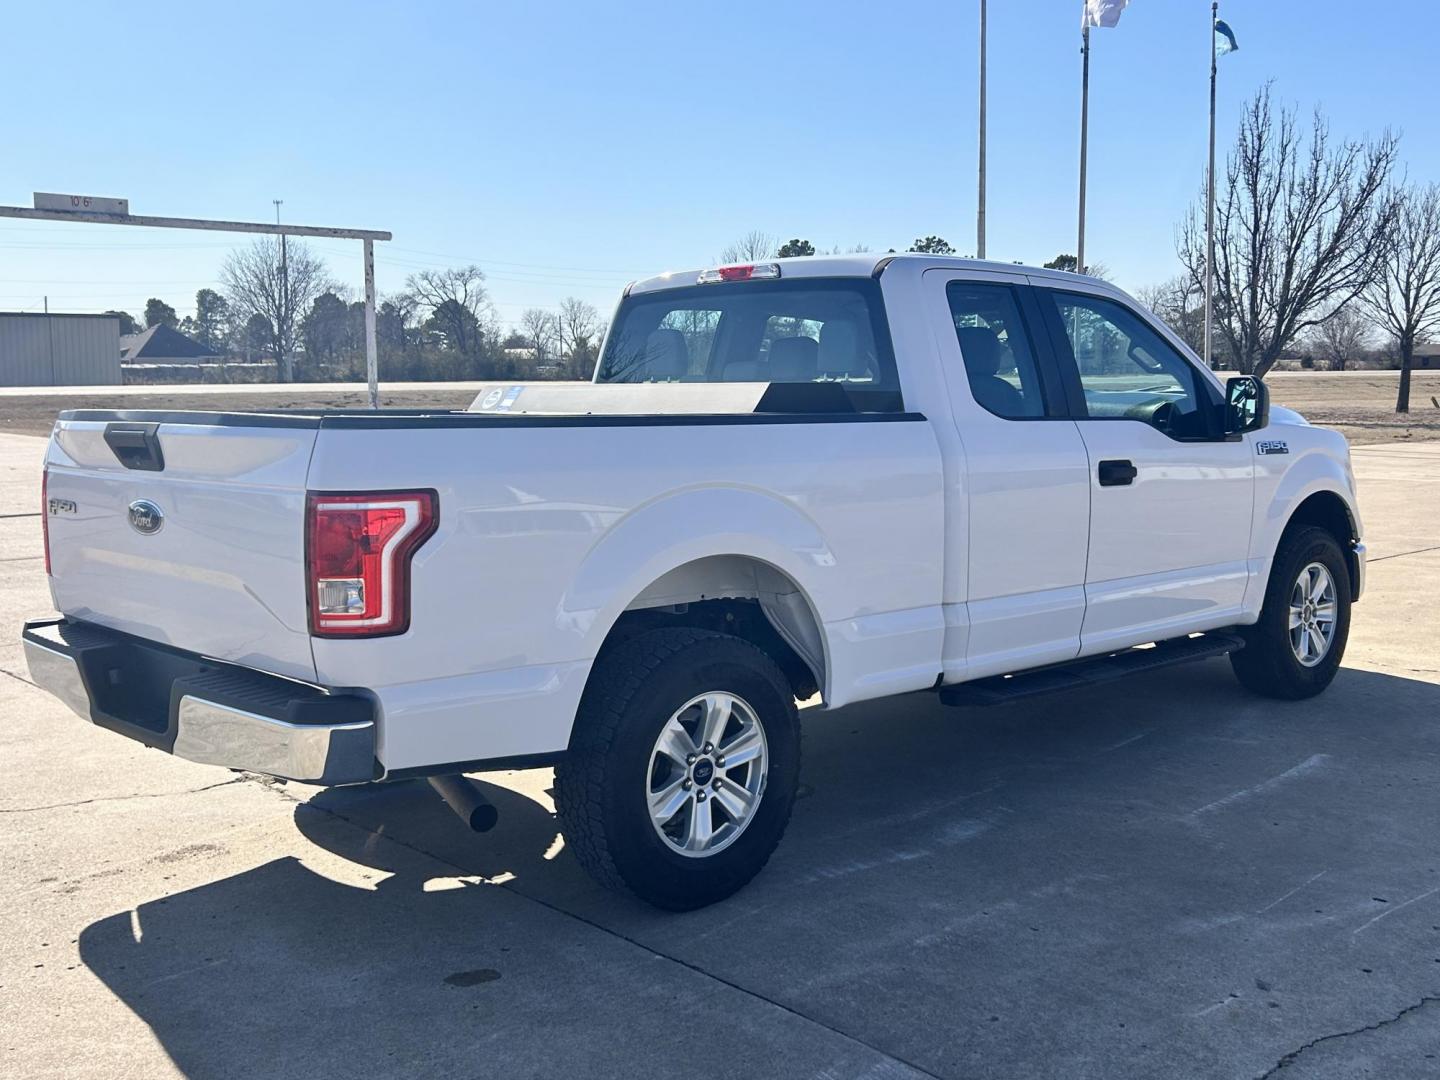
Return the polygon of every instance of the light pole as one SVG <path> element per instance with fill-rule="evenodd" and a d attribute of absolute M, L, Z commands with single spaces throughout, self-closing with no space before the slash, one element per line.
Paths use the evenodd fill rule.
<path fill-rule="evenodd" d="M 977 222 L 976 256 L 980 259 L 986 258 L 986 58 L 987 21 L 986 0 L 979 0 L 979 100 Z"/>

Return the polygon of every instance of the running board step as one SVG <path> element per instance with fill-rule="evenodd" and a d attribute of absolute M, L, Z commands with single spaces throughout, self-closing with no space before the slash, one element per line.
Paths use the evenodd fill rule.
<path fill-rule="evenodd" d="M 985 706 L 1001 704 L 1033 696 L 1099 684 L 1159 668 L 1220 656 L 1244 648 L 1244 639 L 1235 633 L 1212 632 L 1201 635 L 1168 640 L 1146 647 L 1137 647 L 1007 676 L 994 676 L 942 687 L 938 694 L 943 704 L 955 706 Z"/>

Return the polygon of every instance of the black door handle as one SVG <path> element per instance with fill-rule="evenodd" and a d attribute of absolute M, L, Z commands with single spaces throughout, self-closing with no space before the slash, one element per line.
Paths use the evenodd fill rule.
<path fill-rule="evenodd" d="M 1098 465 L 1098 479 L 1100 486 L 1129 486 L 1138 474 L 1138 470 L 1130 460 L 1120 459 L 1118 460 L 1101 460 Z"/>

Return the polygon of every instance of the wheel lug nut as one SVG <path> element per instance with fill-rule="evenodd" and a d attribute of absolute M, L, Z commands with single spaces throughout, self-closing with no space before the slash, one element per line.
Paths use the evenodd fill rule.
<path fill-rule="evenodd" d="M 714 747 L 713 744 L 706 742 L 703 747 L 703 752 L 708 755 L 714 751 Z"/>
<path fill-rule="evenodd" d="M 686 759 L 686 764 L 692 765 L 697 761 L 697 755 L 692 753 L 693 754 L 687 754 Z"/>
<path fill-rule="evenodd" d="M 722 756 L 718 756 L 715 760 L 715 765 L 722 768 L 725 767 L 725 758 Z"/>
<path fill-rule="evenodd" d="M 712 788 L 718 791 L 721 787 L 722 783 L 721 779 L 717 777 L 712 784 Z"/>
<path fill-rule="evenodd" d="M 705 802 L 707 798 L 707 794 L 702 788 L 697 794 L 697 800 L 701 802 Z"/>
<path fill-rule="evenodd" d="M 693 781 L 687 777 L 682 783 L 682 789 L 688 791 L 693 788 Z"/>

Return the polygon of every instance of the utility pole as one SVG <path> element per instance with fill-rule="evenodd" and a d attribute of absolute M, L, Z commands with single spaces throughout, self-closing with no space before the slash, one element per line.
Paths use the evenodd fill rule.
<path fill-rule="evenodd" d="M 1086 273 L 1085 250 L 1086 198 L 1086 181 L 1088 142 L 1088 94 L 1090 51 L 1090 28 L 1087 22 L 1082 31 L 1082 105 L 1081 116 L 1077 248 L 1076 259 L 1076 272 L 1082 274 Z"/>
<path fill-rule="evenodd" d="M 53 325 L 48 308 L 48 293 L 44 298 L 44 309 L 46 320 L 50 372 L 52 385 L 56 384 L 56 375 L 53 332 Z"/>
<path fill-rule="evenodd" d="M 1205 365 L 1213 368 L 1213 291 L 1215 247 L 1214 235 L 1215 187 L 1216 84 L 1217 80 L 1217 51 L 1215 25 L 1218 14 L 1218 0 L 1212 0 L 1211 23 L 1211 58 L 1209 100 L 1209 142 L 1207 176 L 1206 222 L 1206 253 L 1205 274 L 1203 358 Z"/>
<path fill-rule="evenodd" d="M 277 306 L 278 324 L 275 329 L 277 348 L 285 357 L 276 356 L 277 366 L 283 365 L 284 370 L 277 370 L 277 377 L 282 381 L 291 381 L 291 367 L 289 343 L 285 341 L 285 325 L 289 320 L 288 277 L 286 235 L 282 232 L 280 236 L 280 271 L 279 302 Z M 273 199 L 276 210 L 276 226 L 280 226 L 280 210 L 283 200 Z"/>
<path fill-rule="evenodd" d="M 979 0 L 979 117 L 977 225 L 976 258 L 986 259 L 986 57 L 987 23 L 986 0 Z"/>

